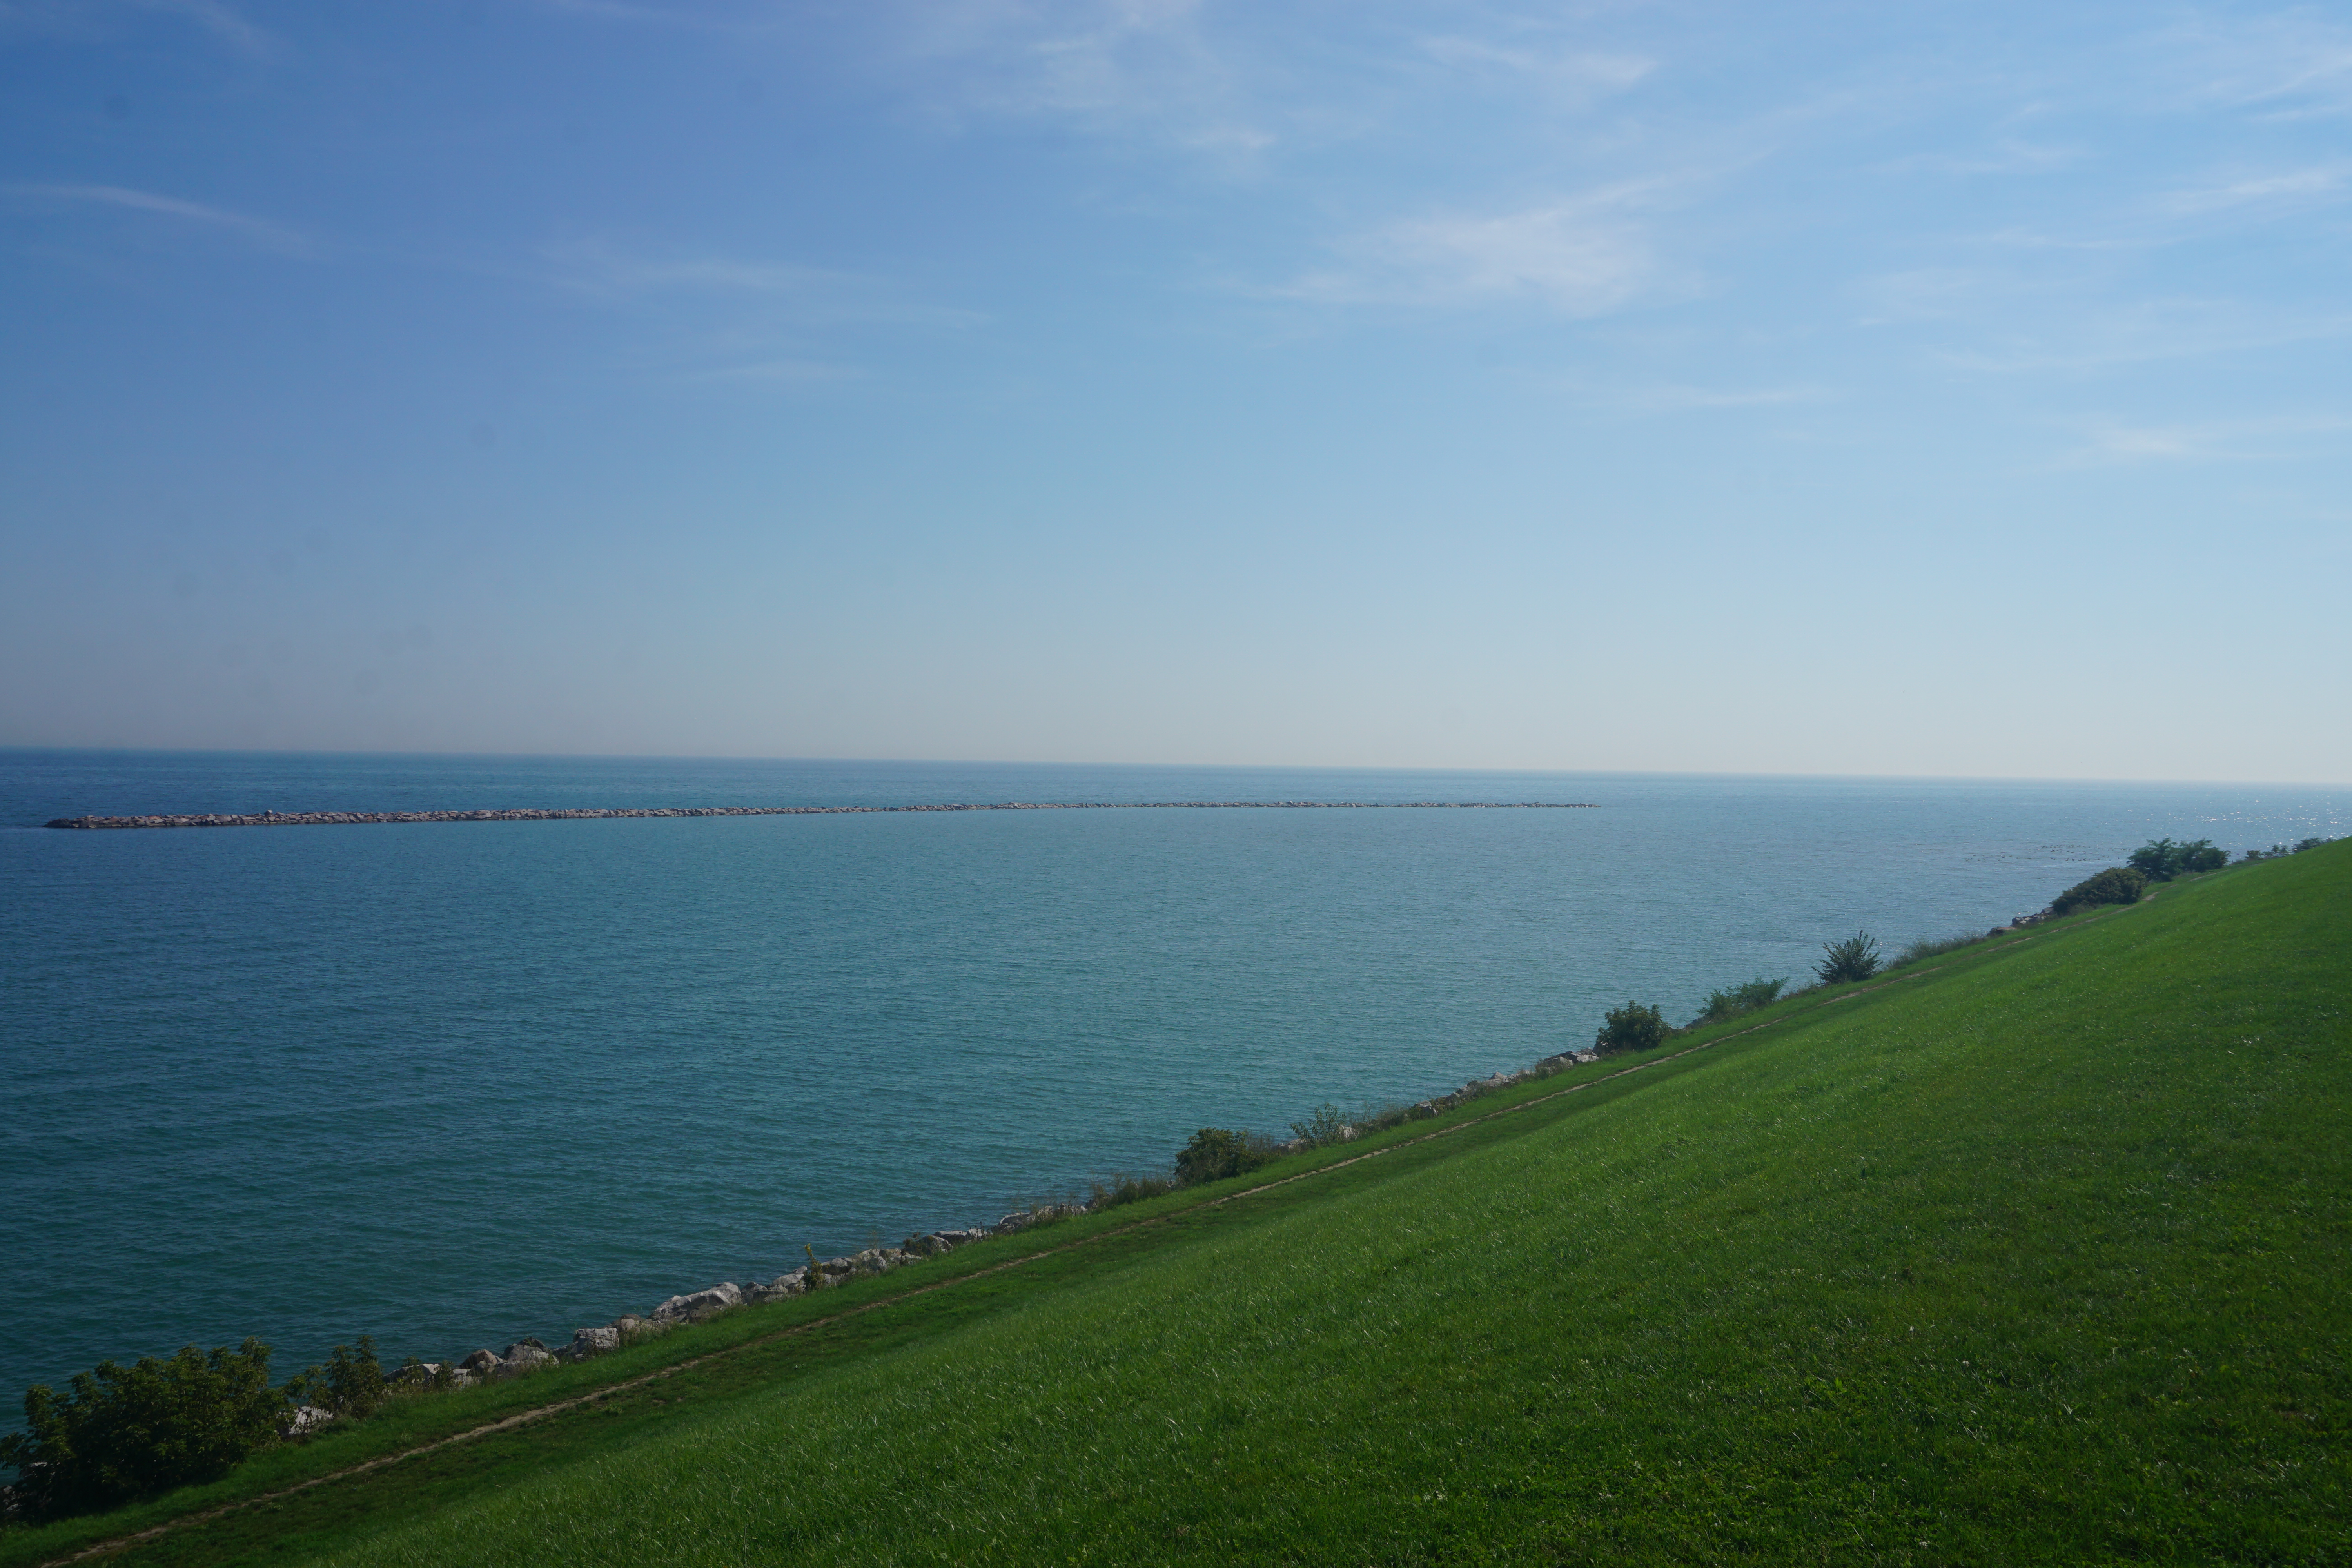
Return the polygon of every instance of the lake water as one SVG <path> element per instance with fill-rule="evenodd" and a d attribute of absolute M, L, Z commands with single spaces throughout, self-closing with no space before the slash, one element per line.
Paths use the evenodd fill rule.
<path fill-rule="evenodd" d="M 1320 1103 L 1417 1098 L 1589 1041 L 1604 1007 L 1636 996 L 1686 1018 L 1707 988 L 1759 974 L 1803 977 L 1823 942 L 1867 927 L 1885 945 L 1998 924 L 2159 834 L 2245 847 L 2345 831 L 2347 789 L 1669 776 L 680 761 L 154 754 L 0 751 L 0 1397 L 114 1358 L 264 1337 L 286 1375 L 344 1338 L 373 1331 L 389 1360 L 547 1338 L 726 1279 L 740 1280 L 914 1230 L 992 1220 L 1015 1200 L 1068 1193 L 1091 1174 L 1162 1167 L 1194 1127 L 1283 1129 Z M 1124 811 L 675 819 L 74 833 L 39 828 L 52 816 L 143 812 L 1189 799 L 1590 800 L 1581 811 Z"/>

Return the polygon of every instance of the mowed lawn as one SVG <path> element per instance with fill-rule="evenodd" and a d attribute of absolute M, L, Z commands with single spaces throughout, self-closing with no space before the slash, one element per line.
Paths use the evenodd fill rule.
<path fill-rule="evenodd" d="M 1689 1069 L 1507 1138 L 1169 1245 L 950 1333 L 735 1397 L 512 1488 L 357 1527 L 328 1561 L 354 1564 L 1292 1562 L 2343 1562 L 2352 1558 L 2346 1448 L 2352 1292 L 2347 1127 L 2352 842 L 2168 889 L 2158 900 L 1891 984 L 1717 1047 Z"/>

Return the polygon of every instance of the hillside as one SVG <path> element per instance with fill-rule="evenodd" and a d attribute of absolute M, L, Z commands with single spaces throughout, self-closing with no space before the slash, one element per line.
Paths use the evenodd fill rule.
<path fill-rule="evenodd" d="M 2352 842 L 2168 887 L 2155 900 L 1984 943 L 1864 988 L 1811 994 L 1672 1047 L 1645 1071 L 1610 1062 L 1465 1107 L 1437 1137 L 1427 1123 L 1237 1181 L 999 1240 L 845 1293 L 742 1312 L 600 1363 L 442 1399 L 263 1461 L 206 1492 L 0 1541 L 0 1563 L 25 1563 L 710 1352 L 731 1352 L 529 1425 L 172 1531 L 114 1561 L 530 1563 L 1324 1562 L 2340 1562 L 2352 1555 L 2345 1436 L 2352 1292 Z M 806 1332 L 779 1332 L 865 1301 L 888 1303 Z"/>

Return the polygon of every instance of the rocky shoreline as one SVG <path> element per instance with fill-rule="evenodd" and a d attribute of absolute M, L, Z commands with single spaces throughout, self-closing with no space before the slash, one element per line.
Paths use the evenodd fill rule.
<path fill-rule="evenodd" d="M 1093 1212 L 1097 1203 L 1044 1204 L 1005 1215 L 993 1225 L 912 1235 L 898 1244 L 809 1262 L 764 1282 L 726 1282 L 670 1297 L 644 1314 L 625 1313 L 606 1324 L 576 1329 L 569 1343 L 556 1348 L 529 1335 L 509 1344 L 502 1352 L 482 1348 L 452 1363 L 411 1361 L 394 1374 L 394 1384 L 419 1391 L 467 1387 L 520 1377 L 560 1364 L 593 1359 L 673 1330 L 738 1310 L 784 1300 L 889 1273 L 980 1241 L 1012 1235 L 1048 1222 Z M 1408 1120 L 1425 1120 L 1488 1094 L 1600 1058 L 1590 1049 L 1559 1053 L 1521 1070 L 1469 1081 L 1455 1090 L 1414 1103 L 1404 1112 Z M 287 1436 L 301 1436 L 329 1424 L 336 1417 L 314 1405 L 294 1410 L 285 1426 Z M 1318 1144 L 1298 1137 L 1272 1149 L 1276 1157 L 1304 1153 Z M 1354 1125 L 1341 1125 L 1333 1142 L 1351 1142 L 1363 1134 Z"/>
<path fill-rule="evenodd" d="M 952 812 L 1139 809 L 1595 809 L 1598 803 L 1537 802 L 1408 802 L 1199 800 L 1144 802 L 1022 802 L 923 804 L 891 805 L 814 805 L 657 808 L 527 809 L 400 812 L 331 812 L 91 816 L 49 819 L 44 826 L 59 829 L 104 829 L 533 821 L 803 815 L 862 815 Z"/>

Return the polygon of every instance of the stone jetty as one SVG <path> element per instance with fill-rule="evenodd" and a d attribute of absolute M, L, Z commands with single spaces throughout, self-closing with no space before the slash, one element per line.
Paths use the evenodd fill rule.
<path fill-rule="evenodd" d="M 1403 802 L 1202 800 L 1143 802 L 1023 802 L 919 804 L 890 805 L 821 805 L 465 810 L 404 812 L 280 812 L 269 809 L 257 814 L 193 814 L 78 816 L 51 819 L 44 826 L 59 829 L 99 829 L 273 826 L 813 815 L 868 815 L 953 812 L 1148 809 L 1593 809 L 1598 803 L 1570 802 L 1433 801 Z"/>

